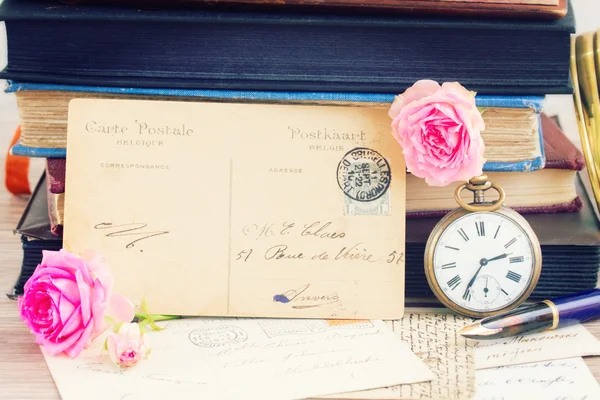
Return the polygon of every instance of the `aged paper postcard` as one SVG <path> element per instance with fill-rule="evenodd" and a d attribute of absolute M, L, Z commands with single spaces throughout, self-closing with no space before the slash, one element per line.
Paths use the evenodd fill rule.
<path fill-rule="evenodd" d="M 390 122 L 385 108 L 301 105 L 178 102 L 80 99 L 70 102 L 68 134 L 64 246 L 73 253 L 91 248 L 104 254 L 115 277 L 117 291 L 137 300 L 146 299 L 152 313 L 187 315 L 395 319 L 403 315 L 404 285 L 405 167 L 401 149 L 390 133 Z"/>
<path fill-rule="evenodd" d="M 478 341 L 476 345 L 475 356 L 476 369 L 482 369 L 494 367 L 536 362 L 581 356 L 600 355 L 600 341 L 581 324 L 577 324 L 554 330 L 493 340 Z"/>
<path fill-rule="evenodd" d="M 152 350 L 151 357 L 128 369 L 122 369 L 111 363 L 107 354 L 101 355 L 103 339 L 99 338 L 75 360 L 64 356 L 45 358 L 63 400 L 97 399 L 132 400 L 152 399 L 287 400 L 301 399 L 338 392 L 374 388 L 393 384 L 419 382 L 432 379 L 434 375 L 416 355 L 381 321 L 306 320 L 284 319 L 223 319 L 191 318 L 160 323 L 166 330 L 158 332 L 149 332 L 146 337 Z"/>
<path fill-rule="evenodd" d="M 477 383 L 477 393 L 476 400 L 524 399 L 533 400 L 593 400 L 600 399 L 600 387 L 582 357 L 573 358 L 500 367 L 476 371 Z"/>
<path fill-rule="evenodd" d="M 452 314 L 410 313 L 400 320 L 387 322 L 399 338 L 408 343 L 411 349 L 431 370 L 437 377 L 430 382 L 407 384 L 353 393 L 329 396 L 331 398 L 385 400 L 400 399 L 465 400 L 473 398 L 475 391 L 475 370 L 473 342 L 467 340 L 457 333 L 463 327 L 471 323 L 471 319 L 462 317 Z"/>

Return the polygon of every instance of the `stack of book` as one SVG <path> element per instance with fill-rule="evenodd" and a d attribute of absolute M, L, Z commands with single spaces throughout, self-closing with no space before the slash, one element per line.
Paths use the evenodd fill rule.
<path fill-rule="evenodd" d="M 12 154 L 48 158 L 44 191 L 39 184 L 26 213 L 39 212 L 45 195 L 48 220 L 46 234 L 28 237 L 21 226 L 16 230 L 27 237 L 25 252 L 33 255 L 30 238 L 41 242 L 35 251 L 60 241 L 63 216 L 68 103 L 73 98 L 92 98 L 273 103 L 305 103 L 389 107 L 394 97 L 418 80 L 457 81 L 470 90 L 478 91 L 476 101 L 485 121 L 486 160 L 484 171 L 507 192 L 507 205 L 527 215 L 542 244 L 544 260 L 542 276 L 533 297 L 550 296 L 595 287 L 600 261 L 600 236 L 588 197 L 576 176 L 585 167 L 581 154 L 553 121 L 541 113 L 545 94 L 570 94 L 569 63 L 570 34 L 574 32 L 573 13 L 565 0 L 550 2 L 487 1 L 476 7 L 471 0 L 391 2 L 373 1 L 366 13 L 363 2 L 329 0 L 322 3 L 289 8 L 287 2 L 263 2 L 256 8 L 253 1 L 205 2 L 198 0 L 142 2 L 81 1 L 74 5 L 53 1 L 5 0 L 0 7 L 0 18 L 7 24 L 8 64 L 0 77 L 10 80 L 7 91 L 16 93 L 23 128 L 20 142 L 12 148 Z M 428 187 L 424 181 L 407 174 L 407 233 L 406 262 L 407 296 L 431 297 L 423 271 L 424 243 L 438 218 L 457 206 L 453 196 L 455 187 Z"/>

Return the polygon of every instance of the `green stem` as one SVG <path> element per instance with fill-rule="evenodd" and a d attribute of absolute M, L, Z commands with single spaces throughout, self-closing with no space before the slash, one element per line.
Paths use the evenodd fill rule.
<path fill-rule="evenodd" d="M 148 319 L 152 319 L 153 321 L 157 321 L 170 320 L 183 318 L 181 316 L 169 315 L 165 315 L 153 314 L 155 315 L 149 314 L 151 315 L 140 313 L 135 313 L 135 317 L 139 319 L 139 320 Z"/>

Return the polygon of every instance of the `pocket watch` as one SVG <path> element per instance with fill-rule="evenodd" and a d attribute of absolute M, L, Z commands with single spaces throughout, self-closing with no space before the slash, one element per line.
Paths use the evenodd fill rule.
<path fill-rule="evenodd" d="M 541 271 L 542 258 L 539 241 L 527 221 L 515 211 L 504 206 L 505 194 L 501 187 L 488 181 L 487 175 L 481 175 L 458 187 L 455 192 L 455 199 L 460 207 L 446 215 L 434 228 L 427 242 L 424 261 L 427 280 L 435 296 L 447 307 L 461 314 L 473 317 L 484 317 L 513 309 L 526 300 L 537 284 Z M 464 189 L 473 191 L 474 201 L 468 205 L 460 196 Z M 496 200 L 489 202 L 485 200 L 484 193 L 490 189 L 495 189 L 500 197 Z"/>

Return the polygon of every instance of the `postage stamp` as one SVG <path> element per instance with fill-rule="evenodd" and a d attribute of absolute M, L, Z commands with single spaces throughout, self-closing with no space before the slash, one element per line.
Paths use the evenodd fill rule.
<path fill-rule="evenodd" d="M 211 327 L 195 329 L 189 333 L 189 340 L 194 344 L 201 347 L 209 348 L 213 348 L 229 344 L 240 343 L 247 341 L 247 333 L 242 329 L 238 327 L 229 325 L 224 325 L 217 327 Z"/>
<path fill-rule="evenodd" d="M 347 196 L 344 197 L 344 215 L 391 215 L 391 208 L 390 193 L 386 192 L 383 196 L 371 202 L 361 202 L 354 200 Z"/>
<path fill-rule="evenodd" d="M 390 194 L 388 190 L 392 180 L 390 164 L 378 151 L 363 147 L 353 149 L 346 153 L 338 165 L 336 177 L 339 185 L 344 194 L 344 214 L 349 215 L 390 215 Z"/>

